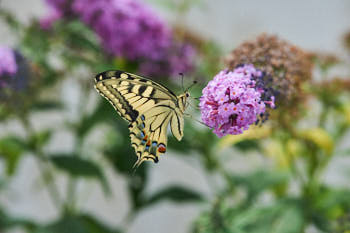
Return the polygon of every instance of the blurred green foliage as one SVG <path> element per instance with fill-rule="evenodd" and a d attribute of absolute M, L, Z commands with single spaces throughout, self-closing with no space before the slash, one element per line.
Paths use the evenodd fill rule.
<path fill-rule="evenodd" d="M 149 182 L 150 165 L 144 162 L 134 173 L 132 167 L 136 159 L 129 140 L 127 124 L 119 118 L 108 102 L 99 98 L 93 110 L 88 109 L 88 99 L 92 93 L 96 94 L 92 86 L 94 74 L 101 71 L 116 68 L 134 73 L 138 73 L 136 64 L 120 58 L 112 58 L 104 53 L 94 33 L 79 21 L 62 22 L 55 24 L 53 29 L 49 31 L 42 30 L 36 20 L 24 26 L 8 12 L 1 10 L 0 15 L 19 39 L 18 48 L 30 62 L 32 69 L 30 89 L 19 93 L 10 93 L 11 98 L 17 101 L 0 101 L 0 113 L 1 125 L 13 120 L 20 122 L 25 131 L 25 136 L 5 135 L 0 138 L 0 162 L 5 164 L 6 172 L 0 176 L 0 193 L 16 174 L 19 163 L 24 156 L 33 156 L 38 164 L 42 180 L 60 214 L 59 218 L 50 223 L 38 223 L 31 219 L 18 218 L 9 214 L 6 209 L 0 206 L 0 231 L 3 232 L 14 227 L 20 227 L 27 232 L 38 233 L 101 233 L 124 232 L 125 225 L 116 229 L 106 225 L 103 221 L 81 211 L 77 204 L 80 194 L 76 188 L 78 180 L 90 179 L 98 182 L 106 195 L 113 195 L 103 167 L 103 161 L 108 161 L 113 167 L 116 174 L 126 177 L 127 189 L 131 204 L 128 221 L 132 221 L 139 211 L 163 201 L 170 201 L 178 203 L 196 203 L 205 209 L 194 222 L 192 232 L 268 233 L 272 232 L 287 233 L 305 232 L 311 226 L 321 232 L 350 232 L 350 187 L 335 187 L 324 182 L 324 175 L 327 170 L 327 166 L 335 156 L 349 156 L 350 148 L 339 150 L 339 144 L 349 132 L 350 122 L 350 94 L 345 85 L 336 86 L 334 90 L 332 84 L 322 83 L 329 78 L 326 71 L 339 63 L 322 63 L 315 61 L 316 66 L 324 75 L 323 80 L 305 86 L 311 99 L 322 107 L 318 116 L 310 115 L 310 109 L 306 109 L 302 119 L 280 125 L 278 121 L 259 128 L 255 128 L 240 136 L 230 136 L 220 139 L 207 128 L 201 127 L 192 119 L 186 120 L 185 136 L 181 143 L 169 136 L 169 149 L 183 155 L 196 157 L 208 176 L 219 176 L 225 184 L 212 192 L 216 195 L 211 199 L 191 188 L 179 185 L 169 185 L 149 194 L 145 191 Z M 51 141 L 55 129 L 34 130 L 30 120 L 34 113 L 61 112 L 67 111 L 67 106 L 57 97 L 64 79 L 76 79 L 80 87 L 79 117 L 74 120 L 67 117 L 64 125 L 57 126 L 70 131 L 75 137 L 73 150 L 69 152 L 47 152 L 46 147 Z M 199 79 L 200 86 L 193 89 L 193 96 L 200 96 L 201 89 L 212 76 L 222 68 L 218 58 L 223 54 L 214 42 L 202 40 L 197 70 L 188 80 L 194 78 Z M 237 153 L 245 155 L 251 152 L 258 152 L 266 163 L 248 173 L 235 173 L 226 164 L 228 160 L 232 160 Z M 98 152 L 91 151 L 86 141 L 92 130 L 103 125 L 107 125 L 106 136 L 99 139 L 100 147 Z M 67 193 L 63 194 L 58 191 L 56 176 L 60 172 L 65 173 L 68 181 Z M 180 89 L 178 83 L 165 79 L 159 81 L 176 90 Z M 315 123 L 312 127 L 302 126 L 302 121 Z M 86 76 L 75 75 L 77 71 L 83 69 Z M 187 9 L 189 6 L 185 4 L 176 7 Z M 191 109 L 194 116 L 198 111 Z"/>

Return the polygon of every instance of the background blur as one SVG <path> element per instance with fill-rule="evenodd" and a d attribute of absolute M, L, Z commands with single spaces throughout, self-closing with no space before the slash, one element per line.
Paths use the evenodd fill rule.
<path fill-rule="evenodd" d="M 1 214 L 25 221 L 29 220 L 44 225 L 56 221 L 62 214 L 61 209 L 54 205 L 45 186 L 54 180 L 59 193 L 64 194 L 69 192 L 69 183 L 74 181 L 75 189 L 74 203 L 77 213 L 85 213 L 97 219 L 103 224 L 128 232 L 221 232 L 217 231 L 204 230 L 208 224 L 199 223 L 205 216 L 204 212 L 214 207 L 221 191 L 229 186 L 219 172 L 213 172 L 201 158 L 201 151 L 195 148 L 180 150 L 170 149 L 158 164 L 148 163 L 140 172 L 147 172 L 147 184 L 143 189 L 143 195 L 150 196 L 167 187 L 185 187 L 183 196 L 169 195 L 150 205 L 131 213 L 130 210 L 135 207 L 130 189 L 130 179 L 134 183 L 146 181 L 136 180 L 123 170 L 102 155 L 107 147 L 114 147 L 109 142 L 121 135 L 112 135 L 111 131 L 118 129 L 108 124 L 96 124 L 81 143 L 82 151 L 89 151 L 89 158 L 97 163 L 103 174 L 103 181 L 89 177 L 67 179 L 75 173 L 57 167 L 46 181 L 41 179 L 42 173 L 36 158 L 31 151 L 24 151 L 11 174 L 7 174 L 8 158 L 0 158 L 0 200 Z M 225 67 L 220 60 L 247 39 L 250 40 L 264 32 L 276 35 L 308 51 L 314 52 L 331 53 L 342 61 L 327 72 L 327 81 L 334 77 L 345 77 L 349 80 L 349 52 L 344 47 L 344 36 L 350 29 L 350 2 L 346 0 L 324 1 L 276 1 L 231 1 L 227 0 L 211 1 L 170 1 L 150 0 L 145 2 L 170 25 L 178 25 L 197 36 L 210 47 L 199 54 L 218 60 L 215 67 L 209 67 L 210 72 L 204 75 L 205 69 L 198 73 L 208 80 Z M 42 96 L 55 97 L 65 108 L 35 111 L 31 112 L 29 119 L 30 125 L 35 132 L 50 131 L 50 136 L 43 148 L 46 153 L 67 154 L 76 149 L 76 132 L 66 126 L 78 122 L 81 117 L 80 106 L 81 96 L 86 85 L 92 90 L 87 96 L 85 112 L 92 113 L 101 99 L 92 87 L 94 72 L 104 71 L 93 67 L 89 70 L 85 68 L 86 64 L 77 64 L 72 72 L 63 72 L 66 68 L 53 52 L 50 56 L 52 66 L 61 70 L 66 79 L 58 81 L 58 86 L 48 87 Z M 253 148 L 248 150 L 233 146 L 230 143 L 222 148 L 214 147 L 216 156 L 225 161 L 225 169 L 240 175 L 244 178 L 247 173 L 273 167 L 273 158 L 263 156 L 261 150 Z M 350 159 L 349 155 L 350 135 L 347 130 L 335 146 L 332 157 L 318 179 L 328 187 L 350 191 Z M 1 0 L 0 8 L 8 12 L 25 27 L 33 23 L 31 19 L 39 19 L 46 16 L 49 8 L 43 0 Z M 349 196 L 343 195 L 344 202 L 336 204 L 335 215 L 325 217 L 335 228 L 320 227 L 304 213 L 302 218 L 307 219 L 301 228 L 275 232 L 325 232 L 337 228 L 341 232 L 350 231 L 349 224 Z M 26 138 L 28 133 L 14 114 L 0 121 L 0 139 L 12 135 L 21 138 Z M 23 34 L 28 32 L 14 32 L 3 19 L 0 19 L 0 45 L 15 48 L 22 43 Z M 50 232 L 35 227 L 13 221 L 10 227 L 3 230 L 0 219 L 0 232 Z M 179 143 L 174 147 L 185 147 L 191 144 L 192 137 L 197 134 L 187 131 L 211 133 L 194 121 L 187 123 L 192 126 L 185 128 L 186 143 Z M 306 108 L 308 113 L 301 125 L 306 126 L 313 123 L 323 104 L 311 104 Z M 289 181 L 285 193 L 276 196 L 298 196 L 301 191 L 293 177 Z M 272 203 L 275 199 L 268 193 L 273 189 L 274 183 L 258 199 L 264 203 Z M 181 92 L 180 79 L 175 76 L 169 83 L 177 94 Z M 123 124 L 111 108 L 103 113 L 110 115 L 119 124 Z M 122 153 L 120 155 L 130 159 L 130 170 L 136 156 L 132 154 Z M 198 96 L 207 82 L 202 80 L 202 85 L 194 91 Z M 248 228 L 242 228 L 240 232 L 261 232 Z M 316 70 L 314 79 L 319 81 L 323 77 Z M 205 66 L 205 57 L 196 65 Z M 188 75 L 188 84 L 197 76 Z M 95 231 L 86 232 L 108 232 L 95 227 Z M 105 191 L 104 182 L 108 183 L 109 191 Z M 238 202 L 244 191 L 238 191 Z M 65 224 L 74 230 L 73 222 Z M 348 104 L 350 99 L 338 97 Z M 298 164 L 308 164 L 307 160 L 301 160 Z M 201 118 L 195 111 L 191 110 L 196 118 Z M 59 29 L 63 34 L 65 29 L 61 24 Z M 23 56 L 30 60 L 27 52 L 23 52 Z M 335 128 L 330 121 L 326 127 Z M 63 231 L 61 227 L 61 232 L 76 232 L 72 230 Z M 178 189 L 169 189 L 171 193 Z M 243 219 L 250 219 L 248 214 Z M 54 42 L 59 49 L 61 45 Z M 129 71 L 141 74 L 136 70 Z M 127 132 L 124 136 L 128 141 Z M 222 232 L 236 232 L 231 230 Z M 253 223 L 260 222 L 255 219 Z M 262 232 L 274 232 L 268 230 Z M 104 121 L 103 117 L 98 120 Z"/>

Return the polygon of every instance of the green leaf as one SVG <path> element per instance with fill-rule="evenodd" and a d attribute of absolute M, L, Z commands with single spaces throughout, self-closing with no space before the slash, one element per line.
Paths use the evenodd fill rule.
<path fill-rule="evenodd" d="M 32 105 L 32 110 L 43 111 L 59 110 L 63 109 L 63 105 L 60 101 L 52 100 L 42 100 L 38 101 Z"/>
<path fill-rule="evenodd" d="M 100 52 L 100 48 L 98 40 L 94 32 L 92 31 L 85 25 L 81 22 L 81 21 L 77 20 L 76 21 L 72 21 L 67 23 L 66 21 L 59 22 L 55 27 L 55 28 L 59 34 L 63 37 L 63 40 L 69 42 L 67 45 L 72 47 L 76 49 L 79 49 L 87 51 L 93 51 Z"/>
<path fill-rule="evenodd" d="M 113 229 L 91 216 L 87 215 L 74 216 L 72 215 L 65 215 L 59 220 L 48 225 L 44 227 L 38 228 L 34 233 L 119 233 L 120 231 L 116 229 Z"/>
<path fill-rule="evenodd" d="M 41 63 L 45 63 L 47 58 L 47 55 L 50 49 L 50 45 L 48 39 L 49 37 L 46 31 L 42 30 L 41 30 L 40 26 L 36 23 L 34 23 L 27 27 L 21 44 L 21 51 L 29 57 L 31 58 L 31 61 Z"/>
<path fill-rule="evenodd" d="M 248 197 L 248 201 L 252 201 L 255 198 L 262 192 L 268 189 L 276 186 L 285 184 L 287 182 L 288 178 L 288 174 L 284 172 L 278 171 L 267 171 L 261 170 L 259 171 L 254 171 L 254 172 L 250 174 L 241 175 L 231 175 L 231 179 L 233 183 L 234 184 L 242 186 L 247 189 Z"/>
<path fill-rule="evenodd" d="M 302 210 L 299 208 L 295 206 L 287 206 L 278 217 L 279 217 L 272 226 L 272 231 L 268 231 L 270 232 L 283 233 L 298 233 L 303 231 L 304 219 L 303 220 Z"/>
<path fill-rule="evenodd" d="M 19 226 L 29 230 L 34 229 L 37 227 L 37 223 L 34 222 L 28 219 L 14 217 L 7 214 L 5 210 L 0 207 L 0 230 L 1 232 L 6 229 L 10 229 L 14 227 L 18 227 Z"/>
<path fill-rule="evenodd" d="M 234 147 L 244 152 L 252 150 L 258 150 L 260 147 L 258 140 L 254 139 L 247 139 L 243 140 L 234 144 Z"/>
<path fill-rule="evenodd" d="M 29 137 L 28 147 L 32 149 L 34 151 L 38 148 L 40 148 L 44 146 L 50 139 L 52 135 L 52 131 L 50 130 L 43 130 L 45 131 L 38 132 L 30 138 Z"/>
<path fill-rule="evenodd" d="M 281 200 L 273 205 L 266 207 L 253 207 L 246 210 L 237 211 L 237 215 L 232 218 L 230 226 L 232 232 L 236 232 L 237 229 L 243 232 L 256 233 L 298 233 L 303 232 L 304 223 L 305 219 L 304 219 L 302 206 L 299 201 L 293 200 Z"/>
<path fill-rule="evenodd" d="M 10 28 L 17 33 L 21 28 L 23 26 L 17 19 L 17 17 L 6 10 L 4 9 L 0 9 L 0 18 L 7 23 Z"/>
<path fill-rule="evenodd" d="M 203 199 L 201 195 L 197 192 L 192 190 L 190 190 L 184 187 L 176 186 L 172 186 L 163 189 L 152 195 L 146 200 L 146 205 L 151 205 L 164 200 L 168 200 L 173 201 L 179 203 L 189 202 L 198 201 L 202 201 Z"/>
<path fill-rule="evenodd" d="M 15 171 L 20 158 L 24 151 L 27 150 L 27 146 L 25 142 L 24 142 L 20 139 L 14 136 L 9 136 L 4 138 L 0 139 L 0 157 L 4 157 L 6 164 L 6 170 L 8 175 L 13 175 Z"/>
<path fill-rule="evenodd" d="M 333 223 L 338 219 L 345 215 L 345 216 L 349 213 L 350 209 L 350 190 L 344 189 L 338 189 L 326 187 L 321 187 L 318 193 L 312 198 L 312 202 L 309 204 L 312 206 L 311 215 L 313 224 L 320 229 L 327 232 L 334 231 L 331 227 L 331 223 Z"/>
<path fill-rule="evenodd" d="M 59 169 L 64 171 L 71 175 L 72 176 L 84 178 L 94 178 L 99 180 L 100 181 L 103 188 L 106 193 L 110 193 L 110 189 L 107 181 L 102 171 L 98 165 L 91 161 L 81 158 L 76 155 L 72 154 L 54 154 L 50 156 L 50 158 L 51 162 Z"/>

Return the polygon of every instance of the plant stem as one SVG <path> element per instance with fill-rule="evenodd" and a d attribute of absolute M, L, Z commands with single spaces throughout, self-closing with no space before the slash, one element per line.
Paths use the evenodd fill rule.
<path fill-rule="evenodd" d="M 48 192 L 52 202 L 56 207 L 57 209 L 61 209 L 62 205 L 61 207 L 62 200 L 59 193 L 59 190 L 54 181 L 54 177 L 51 173 L 52 169 L 48 167 L 50 166 L 49 161 L 47 157 L 44 152 L 40 146 L 34 145 L 32 149 L 36 156 L 38 164 L 38 167 L 40 171 L 41 175 L 40 177 L 46 185 Z M 23 114 L 20 118 L 20 120 L 26 131 L 28 137 L 31 138 L 35 137 L 35 132 L 32 127 L 28 118 L 27 114 Z"/>

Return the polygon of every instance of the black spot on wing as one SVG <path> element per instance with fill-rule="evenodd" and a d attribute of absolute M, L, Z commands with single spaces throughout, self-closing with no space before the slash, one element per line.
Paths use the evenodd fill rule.
<path fill-rule="evenodd" d="M 158 157 L 152 154 L 151 155 L 153 156 L 145 156 L 146 159 L 151 159 L 155 162 L 153 163 L 158 163 L 159 161 Z"/>
<path fill-rule="evenodd" d="M 147 86 L 140 86 L 140 88 L 138 90 L 138 94 L 142 96 L 143 92 L 146 90 Z"/>
<path fill-rule="evenodd" d="M 127 89 L 128 92 L 131 93 L 134 86 L 133 85 L 129 85 Z"/>
<path fill-rule="evenodd" d="M 150 97 L 153 97 L 155 93 L 155 88 L 153 88 L 151 92 Z"/>
<path fill-rule="evenodd" d="M 137 118 L 139 114 L 138 111 L 134 110 L 130 107 L 131 108 L 127 109 L 127 113 L 129 114 L 131 119 L 133 120 L 131 121 L 135 121 Z"/>
<path fill-rule="evenodd" d="M 96 75 L 95 78 L 95 82 L 96 82 L 109 79 L 113 77 L 118 78 L 120 78 L 120 75 L 124 73 L 125 73 L 125 72 L 117 70 L 110 70 L 108 71 L 102 72 Z M 102 79 L 99 78 L 103 77 L 102 78 Z"/>

